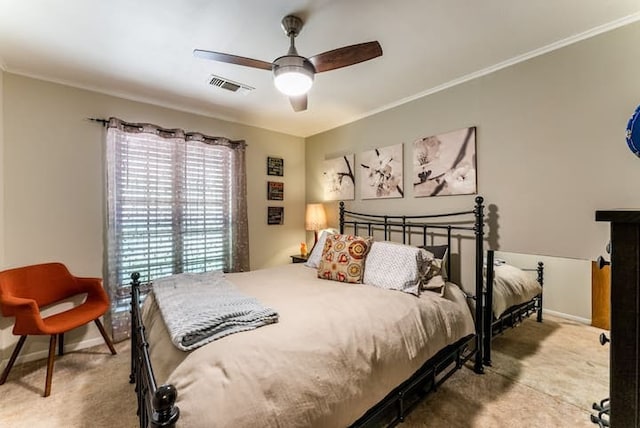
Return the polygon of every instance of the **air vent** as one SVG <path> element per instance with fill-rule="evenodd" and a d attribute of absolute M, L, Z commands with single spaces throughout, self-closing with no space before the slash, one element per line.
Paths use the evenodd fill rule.
<path fill-rule="evenodd" d="M 209 80 L 209 84 L 229 91 L 234 92 L 241 94 L 246 94 L 256 88 L 254 88 L 247 85 L 230 80 L 220 76 L 211 75 Z"/>

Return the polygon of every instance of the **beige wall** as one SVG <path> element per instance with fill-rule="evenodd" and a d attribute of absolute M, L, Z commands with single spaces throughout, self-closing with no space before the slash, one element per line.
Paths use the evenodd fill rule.
<path fill-rule="evenodd" d="M 4 100 L 4 70 L 0 66 L 0 265 L 4 265 L 4 199 L 2 195 L 4 192 L 5 179 L 4 178 L 4 164 L 3 160 L 4 152 L 4 116 L 3 112 Z M 0 361 L 2 361 L 7 353 L 5 344 L 7 341 L 5 337 L 9 334 L 8 328 L 9 322 L 0 316 Z"/>
<path fill-rule="evenodd" d="M 0 265 L 4 265 L 4 198 L 2 197 L 4 190 L 5 181 L 4 176 L 4 164 L 3 160 L 4 146 L 3 108 L 4 100 L 3 94 L 4 92 L 3 88 L 4 74 L 5 74 L 1 66 L 0 69 Z M 5 336 L 10 333 L 6 332 L 7 326 L 7 322 L 0 317 L 0 361 L 4 360 L 5 350 Z"/>
<path fill-rule="evenodd" d="M 299 252 L 299 243 L 305 236 L 303 220 L 305 195 L 305 146 L 302 138 L 154 106 L 8 73 L 4 73 L 4 83 L 0 98 L 4 103 L 4 162 L 0 163 L 3 169 L 4 198 L 0 198 L 4 220 L 0 224 L 4 229 L 4 253 L 0 267 L 5 268 L 55 260 L 64 262 L 77 275 L 102 276 L 104 253 L 104 130 L 99 124 L 84 120 L 89 117 L 107 118 L 113 116 L 129 121 L 149 122 L 170 128 L 180 128 L 247 141 L 248 200 L 251 268 L 255 269 L 289 262 L 289 255 Z M 268 155 L 282 157 L 285 161 L 285 201 L 273 204 L 285 206 L 285 225 L 269 227 L 266 223 L 266 159 Z M 5 338 L 0 344 L 6 358 L 15 341 L 10 332 L 11 320 L 0 318 L 0 329 Z M 92 326 L 86 331 L 74 332 L 75 340 L 89 341 L 96 336 Z M 73 346 L 74 336 L 68 342 Z M 32 347 L 25 352 L 35 352 Z"/>
<path fill-rule="evenodd" d="M 4 178 L 4 164 L 3 160 L 4 148 L 4 122 L 3 120 L 4 116 L 3 111 L 4 99 L 3 95 L 4 91 L 3 83 L 5 74 L 1 66 L 0 68 L 0 265 L 4 265 L 4 197 L 3 199 L 5 181 Z M 0 350 L 2 343 L 0 335 Z"/>
<path fill-rule="evenodd" d="M 414 198 L 410 184 L 411 163 L 411 143 L 416 139 L 469 126 L 477 126 L 478 192 L 485 197 L 486 203 L 497 207 L 498 228 L 492 231 L 497 238 L 494 247 L 503 251 L 590 260 L 603 253 L 608 239 L 608 225 L 594 222 L 594 210 L 640 206 L 640 161 L 626 147 L 624 130 L 629 117 L 640 102 L 640 56 L 634 55 L 640 35 L 640 23 L 635 23 L 527 61 L 307 139 L 307 201 L 323 200 L 320 180 L 322 160 L 346 153 L 355 153 L 357 166 L 359 153 L 372 148 L 404 143 L 405 198 L 392 200 L 362 201 L 359 197 L 360 183 L 356 182 L 356 200 L 348 204 L 353 210 L 404 213 L 436 212 L 469 207 L 473 204 L 473 196 Z M 555 283 L 548 286 L 565 288 L 564 296 L 574 293 L 590 293 L 590 284 Z M 563 306 L 563 310 L 582 317 L 585 308 Z"/>

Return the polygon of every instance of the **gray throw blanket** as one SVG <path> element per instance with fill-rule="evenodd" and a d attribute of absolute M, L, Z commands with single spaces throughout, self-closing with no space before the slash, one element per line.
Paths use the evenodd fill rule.
<path fill-rule="evenodd" d="M 224 276 L 221 271 L 198 274 L 190 273 L 179 274 L 156 280 L 153 284 L 153 292 L 173 342 L 179 349 L 186 351 L 194 349 L 212 341 L 231 334 L 254 329 L 261 326 L 277 322 L 278 314 L 272 309 L 264 306 L 254 298 L 241 294 Z"/>

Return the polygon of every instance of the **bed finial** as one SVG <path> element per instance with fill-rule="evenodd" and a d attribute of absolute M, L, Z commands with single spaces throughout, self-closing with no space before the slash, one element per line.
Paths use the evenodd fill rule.
<path fill-rule="evenodd" d="M 177 397 L 177 390 L 173 385 L 165 384 L 158 387 L 153 396 L 152 403 L 153 409 L 154 411 L 151 419 L 152 426 L 165 427 L 173 427 L 179 416 L 179 409 L 174 405 Z"/>
<path fill-rule="evenodd" d="M 540 284 L 541 285 L 543 285 L 543 278 L 544 266 L 544 262 L 540 261 L 537 263 L 537 267 L 538 281 Z"/>
<path fill-rule="evenodd" d="M 131 285 L 135 286 L 139 285 L 140 272 L 133 272 L 131 275 L 132 284 Z"/>

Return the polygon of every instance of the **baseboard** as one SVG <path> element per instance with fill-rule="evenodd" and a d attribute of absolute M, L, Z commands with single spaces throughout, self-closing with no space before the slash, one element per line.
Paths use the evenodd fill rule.
<path fill-rule="evenodd" d="M 590 319 L 579 317 L 572 315 L 568 314 L 547 309 L 543 309 L 543 314 L 549 314 L 549 315 L 569 320 L 577 322 L 582 324 L 591 325 L 592 320 Z"/>
<path fill-rule="evenodd" d="M 64 348 L 65 353 L 96 346 L 102 344 L 106 347 L 104 340 L 101 336 L 100 336 L 74 343 L 65 343 Z M 48 349 L 44 349 L 39 351 L 22 354 L 22 351 L 17 359 L 15 364 L 19 364 L 48 358 Z M 1 367 L 5 367 L 8 362 L 10 354 L 6 358 L 1 360 Z M 57 354 L 57 347 L 56 352 Z"/>

